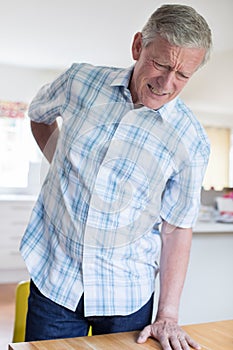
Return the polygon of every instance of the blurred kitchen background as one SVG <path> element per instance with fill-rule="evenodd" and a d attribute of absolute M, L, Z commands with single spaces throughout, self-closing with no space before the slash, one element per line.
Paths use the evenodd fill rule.
<path fill-rule="evenodd" d="M 33 97 L 42 85 L 52 80 L 74 62 L 87 62 L 95 64 L 127 67 L 133 63 L 130 51 L 133 35 L 140 30 L 149 16 L 163 2 L 154 0 L 128 0 L 124 1 L 98 0 L 9 0 L 1 1 L 0 20 L 0 184 L 0 216 L 1 224 L 0 235 L 1 239 L 0 254 L 0 284 L 15 283 L 29 277 L 18 251 L 19 243 L 48 166 L 37 147 L 30 133 L 29 121 L 27 117 L 27 107 Z M 233 57 L 233 0 L 214 1 L 210 0 L 165 1 L 164 3 L 181 3 L 193 6 L 206 18 L 213 32 L 214 48 L 210 62 L 196 73 L 182 93 L 182 97 L 195 113 L 207 131 L 211 144 L 211 158 L 203 184 L 202 203 L 199 220 L 195 229 L 189 270 L 182 300 L 180 319 L 182 323 L 191 323 L 233 318 L 233 281 L 232 277 L 233 253 L 232 189 L 233 185 L 233 102 L 232 93 L 233 71 L 232 67 Z"/>

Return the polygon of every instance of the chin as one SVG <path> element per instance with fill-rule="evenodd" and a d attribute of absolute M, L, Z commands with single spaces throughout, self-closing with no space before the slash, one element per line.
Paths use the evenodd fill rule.
<path fill-rule="evenodd" d="M 145 106 L 150 109 L 156 110 L 162 107 L 166 102 L 160 104 L 158 103 L 149 103 L 145 102 L 144 105 Z"/>
<path fill-rule="evenodd" d="M 142 103 L 145 107 L 156 110 L 160 108 L 166 103 L 168 102 L 168 99 L 163 96 L 152 98 L 148 96 L 143 96 L 145 97 L 141 99 L 142 101 Z"/>

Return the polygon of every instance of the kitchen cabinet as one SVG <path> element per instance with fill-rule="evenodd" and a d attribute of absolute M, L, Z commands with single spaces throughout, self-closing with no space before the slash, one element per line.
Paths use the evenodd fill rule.
<path fill-rule="evenodd" d="M 180 314 L 180 324 L 219 321 L 223 319 L 233 319 L 233 280 L 232 276 L 233 256 L 233 224 L 227 224 L 212 222 L 198 222 L 194 230 L 189 266 L 183 292 L 181 297 Z"/>
<path fill-rule="evenodd" d="M 0 220 L 1 224 L 0 229 L 0 283 L 6 283 L 17 282 L 21 280 L 29 278 L 25 264 L 19 251 L 20 242 L 28 222 L 33 206 L 35 202 L 35 198 L 30 196 L 7 196 L 0 196 Z"/>
<path fill-rule="evenodd" d="M 233 319 L 233 280 L 232 276 L 233 256 L 233 224 L 218 223 L 213 221 L 207 222 L 198 222 L 194 229 L 192 243 L 189 265 L 183 291 L 181 297 L 179 320 L 180 324 L 186 324 L 201 323 Z M 157 309 L 159 289 L 159 279 L 156 279 L 156 286 L 154 316 L 155 316 Z"/>

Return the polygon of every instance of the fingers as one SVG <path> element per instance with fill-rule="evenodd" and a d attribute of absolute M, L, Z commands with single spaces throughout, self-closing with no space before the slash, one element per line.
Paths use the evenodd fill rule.
<path fill-rule="evenodd" d="M 159 336 L 155 338 L 160 342 L 160 343 L 163 350 L 190 350 L 190 346 L 195 349 L 198 350 L 202 349 L 201 348 L 198 344 L 189 337 L 187 340 L 184 336 L 174 335 L 170 336 L 166 335 L 168 336 Z"/>
<path fill-rule="evenodd" d="M 169 349 L 180 350 L 189 350 L 190 348 L 185 338 L 180 336 L 180 337 L 173 336 L 169 338 L 170 342 L 170 347 L 167 349 L 171 350 Z"/>
<path fill-rule="evenodd" d="M 137 340 L 137 343 L 142 343 L 146 342 L 149 337 L 152 337 L 160 342 L 161 346 L 163 350 L 190 350 L 190 345 L 194 349 L 199 350 L 201 349 L 200 345 L 197 343 L 176 324 L 177 323 L 164 321 L 160 321 L 146 327 L 141 331 Z"/>
<path fill-rule="evenodd" d="M 145 343 L 147 339 L 151 336 L 151 325 L 146 326 L 142 331 L 141 331 L 137 340 L 137 343 Z"/>
<path fill-rule="evenodd" d="M 194 349 L 201 350 L 201 346 L 188 335 L 186 333 L 186 339 L 189 345 Z"/>
<path fill-rule="evenodd" d="M 169 335 L 161 337 L 157 337 L 157 340 L 159 340 L 163 350 L 190 350 L 190 347 L 194 348 L 192 349 L 200 350 L 201 348 L 199 344 L 197 343 L 190 337 L 185 333 L 184 332 L 180 333 L 178 332 L 177 334 L 173 335 Z"/>

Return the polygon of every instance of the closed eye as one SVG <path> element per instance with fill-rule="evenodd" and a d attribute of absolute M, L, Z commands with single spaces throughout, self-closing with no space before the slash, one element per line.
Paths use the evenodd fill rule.
<path fill-rule="evenodd" d="M 161 64 L 154 60 L 153 61 L 153 66 L 157 69 L 161 71 L 169 70 L 169 67 L 165 65 Z"/>
<path fill-rule="evenodd" d="M 157 62 L 158 61 L 153 60 L 153 65 L 157 70 L 165 72 L 166 71 L 172 71 L 172 68 L 171 67 Z M 187 80 L 191 77 L 190 76 L 184 73 L 177 71 L 176 70 L 176 74 L 178 78 L 178 79 L 183 80 Z"/>
<path fill-rule="evenodd" d="M 161 64 L 154 60 L 153 61 L 152 59 L 154 68 L 160 71 L 172 71 L 172 68 L 170 66 Z M 191 77 L 190 76 L 186 74 L 179 71 L 176 71 L 176 75 L 178 78 L 179 79 L 185 81 L 183 80 L 187 80 Z"/>
<path fill-rule="evenodd" d="M 187 75 L 181 72 L 176 72 L 178 77 L 180 78 L 178 79 L 184 80 L 188 80 L 190 77 Z"/>

